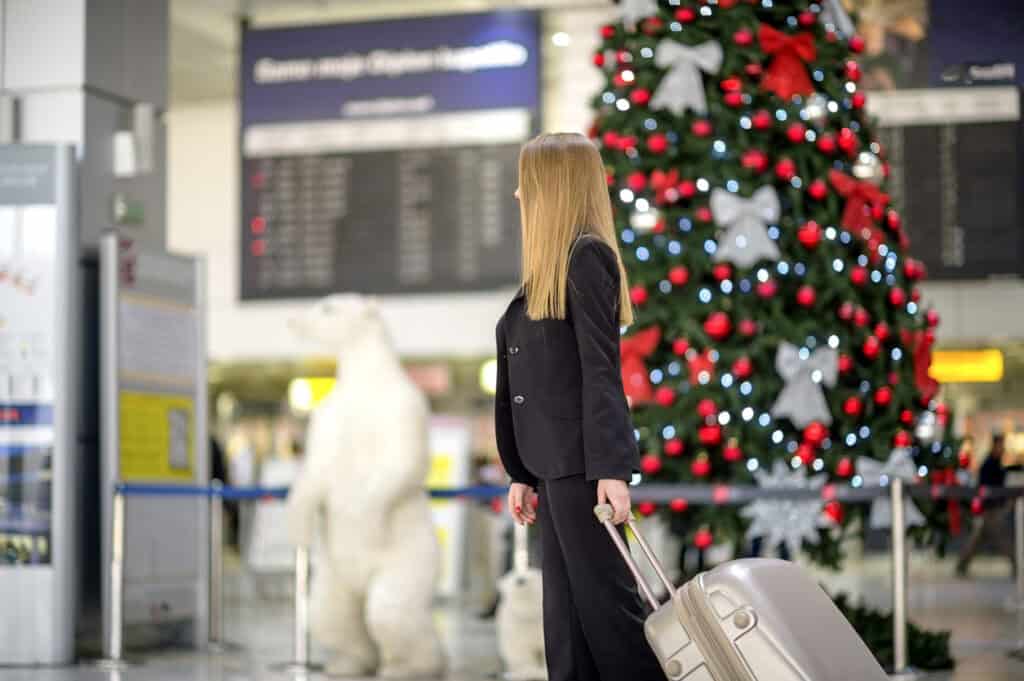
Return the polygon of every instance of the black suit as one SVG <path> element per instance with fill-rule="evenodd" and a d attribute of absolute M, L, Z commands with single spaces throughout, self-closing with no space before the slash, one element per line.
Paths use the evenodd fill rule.
<path fill-rule="evenodd" d="M 586 235 L 575 243 L 569 267 L 566 319 L 530 320 L 526 315 L 525 298 L 521 289 L 496 325 L 498 368 L 495 410 L 496 437 L 502 461 L 513 481 L 537 487 L 540 496 L 539 519 L 543 552 L 542 560 L 545 640 L 549 681 L 653 681 L 665 678 L 642 633 L 643 608 L 630 572 L 593 514 L 598 479 L 629 480 L 638 466 L 638 449 L 622 386 L 619 350 L 619 272 L 613 251 L 598 239 Z"/>

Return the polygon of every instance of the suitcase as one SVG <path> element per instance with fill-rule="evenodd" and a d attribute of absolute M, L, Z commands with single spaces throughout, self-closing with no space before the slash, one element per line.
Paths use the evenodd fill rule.
<path fill-rule="evenodd" d="M 653 611 L 645 620 L 645 635 L 670 681 L 887 681 L 888 676 L 832 600 L 807 572 L 789 561 L 759 558 L 735 560 L 702 573 L 676 590 L 631 518 L 627 521 L 637 543 L 671 596 L 667 603 L 660 603 L 642 576 L 624 540 L 611 521 L 613 508 L 605 503 L 594 508 L 595 515 L 607 529 Z"/>

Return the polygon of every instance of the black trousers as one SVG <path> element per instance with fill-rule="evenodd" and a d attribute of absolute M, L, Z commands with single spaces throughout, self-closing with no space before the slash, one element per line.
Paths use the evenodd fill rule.
<path fill-rule="evenodd" d="M 632 576 L 604 528 L 593 515 L 597 484 L 579 475 L 541 481 L 538 485 L 540 503 L 538 509 L 542 548 L 544 634 L 549 681 L 665 681 L 665 676 L 643 633 L 643 621 L 647 613 Z"/>

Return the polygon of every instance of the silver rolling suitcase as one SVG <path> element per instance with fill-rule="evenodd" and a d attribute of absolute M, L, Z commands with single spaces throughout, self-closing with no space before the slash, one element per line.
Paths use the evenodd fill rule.
<path fill-rule="evenodd" d="M 604 504 L 594 508 L 598 520 L 604 524 L 653 610 L 645 622 L 645 635 L 670 681 L 887 681 L 887 677 L 869 650 L 833 602 L 808 573 L 791 562 L 773 559 L 745 559 L 732 561 L 697 576 L 676 590 L 631 518 L 628 524 L 637 542 L 672 598 L 663 604 L 656 599 L 611 520 L 612 508 Z"/>

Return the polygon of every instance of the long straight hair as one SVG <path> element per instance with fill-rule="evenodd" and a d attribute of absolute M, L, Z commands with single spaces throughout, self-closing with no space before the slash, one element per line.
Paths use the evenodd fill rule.
<path fill-rule="evenodd" d="M 565 318 L 567 281 L 571 248 L 580 236 L 587 234 L 599 239 L 612 249 L 620 273 L 619 310 L 620 325 L 627 326 L 633 322 L 628 280 L 617 245 L 604 167 L 597 148 L 583 135 L 576 133 L 548 133 L 539 135 L 524 145 L 519 156 L 519 194 L 522 228 L 522 284 L 525 292 L 527 314 L 530 319 Z"/>

